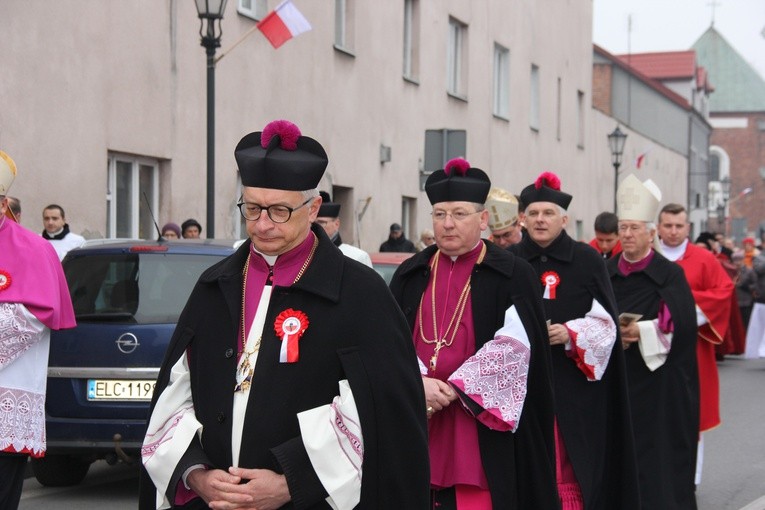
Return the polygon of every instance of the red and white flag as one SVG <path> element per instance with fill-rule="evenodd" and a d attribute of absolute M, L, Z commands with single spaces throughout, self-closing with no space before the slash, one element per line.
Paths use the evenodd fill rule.
<path fill-rule="evenodd" d="M 292 4 L 291 0 L 286 0 L 281 3 L 271 12 L 258 23 L 257 27 L 269 41 L 274 48 L 278 48 L 288 40 L 312 29 L 311 25 L 298 9 Z"/>
<path fill-rule="evenodd" d="M 635 165 L 636 169 L 640 169 L 644 162 L 646 157 L 650 151 L 650 148 L 642 153 L 636 158 Z"/>

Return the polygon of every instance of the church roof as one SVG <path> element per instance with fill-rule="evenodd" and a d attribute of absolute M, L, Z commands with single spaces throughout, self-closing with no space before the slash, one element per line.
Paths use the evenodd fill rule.
<path fill-rule="evenodd" d="M 696 51 L 699 64 L 705 67 L 714 86 L 715 92 L 710 95 L 709 104 L 710 112 L 746 112 L 765 111 L 765 81 L 757 72 L 714 28 L 710 27 L 692 46 Z"/>

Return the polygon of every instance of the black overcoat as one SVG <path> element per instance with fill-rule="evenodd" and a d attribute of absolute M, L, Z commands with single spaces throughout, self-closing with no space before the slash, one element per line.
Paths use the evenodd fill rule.
<path fill-rule="evenodd" d="M 527 393 L 518 428 L 515 433 L 494 431 L 477 422 L 480 454 L 489 485 L 494 510 L 543 510 L 559 508 L 555 476 L 553 425 L 553 402 L 549 343 L 542 310 L 541 295 L 531 268 L 527 263 L 487 241 L 481 241 L 487 243 L 487 251 L 483 261 L 475 266 L 471 274 L 471 301 L 477 351 L 486 342 L 493 339 L 496 331 L 503 325 L 506 310 L 515 305 L 529 337 L 531 348 Z M 430 274 L 429 262 L 438 247 L 434 244 L 403 262 L 391 280 L 391 288 L 410 325 L 410 341 L 416 318 L 416 311 L 428 282 Z"/>
<path fill-rule="evenodd" d="M 647 368 L 637 345 L 631 345 L 625 353 L 640 480 L 642 507 L 647 510 L 696 510 L 694 479 L 699 425 L 699 391 L 696 355 L 696 334 L 697 330 L 694 300 L 682 268 L 655 252 L 653 258 L 645 269 L 625 277 L 618 270 L 618 256 L 609 260 L 607 265 L 620 313 L 624 312 L 641 314 L 644 321 L 657 318 L 660 301 L 667 304 L 672 318 L 673 333 L 670 351 L 664 364 L 652 372 Z"/>
<path fill-rule="evenodd" d="M 551 346 L 557 422 L 571 463 L 582 492 L 585 510 L 639 509 L 640 503 L 635 447 L 630 412 L 624 356 L 617 328 L 617 338 L 612 348 L 607 368 L 599 381 L 590 381 L 567 354 L 563 345 Z M 563 324 L 567 321 L 584 317 L 591 307 L 593 298 L 597 300 L 618 324 L 615 300 L 604 261 L 596 251 L 587 244 L 574 241 L 564 230 L 549 246 L 542 248 L 527 236 L 519 243 L 509 247 L 509 251 L 528 261 L 535 270 L 537 277 L 536 285 L 542 290 L 541 276 L 548 271 L 553 271 L 561 277 L 554 299 L 543 299 L 547 319 L 554 324 Z"/>
<path fill-rule="evenodd" d="M 263 468 L 286 474 L 293 501 L 283 508 L 328 509 L 325 492 L 311 466 L 301 440 L 297 413 L 330 403 L 339 392 L 338 381 L 348 379 L 360 417 L 364 443 L 363 476 L 359 509 L 426 509 L 429 501 L 429 472 L 424 392 L 408 325 L 382 279 L 373 270 L 342 255 L 320 228 L 312 227 L 320 240 L 312 261 L 300 280 L 290 287 L 274 287 L 270 301 L 246 411 L 239 466 L 249 468 Z M 175 471 L 177 479 L 188 466 L 198 463 L 226 470 L 231 464 L 231 424 L 242 302 L 242 272 L 251 244 L 248 240 L 234 254 L 202 273 L 179 320 L 158 378 L 155 401 L 167 384 L 171 367 L 181 355 L 188 355 L 195 415 L 204 427 L 201 443 L 194 441 Z M 289 308 L 305 312 L 310 324 L 299 341 L 299 362 L 279 363 L 280 342 L 273 327 L 277 314 Z M 154 488 L 144 470 L 142 480 L 142 508 L 154 508 Z M 193 504 L 206 509 L 198 497 Z"/>

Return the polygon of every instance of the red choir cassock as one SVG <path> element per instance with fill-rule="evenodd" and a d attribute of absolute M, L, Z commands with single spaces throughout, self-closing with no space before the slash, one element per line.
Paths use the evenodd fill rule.
<path fill-rule="evenodd" d="M 683 269 L 693 295 L 695 303 L 704 315 L 707 322 L 698 328 L 697 339 L 697 354 L 700 390 L 700 432 L 706 431 L 720 424 L 719 397 L 719 380 L 715 356 L 715 346 L 722 343 L 729 327 L 731 308 L 731 298 L 734 288 L 733 283 L 715 256 L 708 251 L 689 242 L 683 256 L 676 261 Z"/>

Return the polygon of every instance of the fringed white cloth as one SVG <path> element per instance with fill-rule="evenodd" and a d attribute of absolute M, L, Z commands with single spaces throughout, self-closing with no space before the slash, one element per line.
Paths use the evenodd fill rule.
<path fill-rule="evenodd" d="M 640 321 L 637 323 L 640 333 L 640 338 L 638 343 L 642 358 L 649 370 L 654 371 L 665 363 L 671 347 L 673 332 L 663 332 L 659 326 L 659 319 L 652 319 L 654 320 Z"/>
<path fill-rule="evenodd" d="M 531 351 L 529 338 L 514 305 L 506 311 L 504 324 L 495 334 L 494 338 L 485 344 L 450 376 L 448 381 L 461 390 L 464 395 L 484 410 L 475 417 L 490 429 L 502 431 L 515 431 L 518 427 L 527 391 L 527 384 Z M 464 407 L 470 412 L 470 407 L 463 402 Z"/>
<path fill-rule="evenodd" d="M 45 396 L 50 338 L 50 330 L 21 303 L 0 303 L 0 451 L 19 453 L 27 453 L 35 457 L 43 456 L 46 448 L 45 425 Z"/>
<path fill-rule="evenodd" d="M 570 357 L 574 360 L 578 367 L 586 376 L 589 381 L 600 381 L 608 365 L 613 348 L 616 341 L 616 325 L 612 317 L 597 300 L 593 298 L 591 308 L 583 318 L 571 320 L 565 323 L 571 337 L 571 341 L 565 347 Z"/>
<path fill-rule="evenodd" d="M 312 465 L 318 477 L 328 494 L 326 501 L 334 510 L 351 510 L 360 502 L 363 456 L 363 439 L 359 416 L 348 380 L 340 380 L 339 385 L 339 396 L 335 397 L 332 403 L 302 412 L 298 414 L 302 440 Z"/>
<path fill-rule="evenodd" d="M 156 506 L 158 510 L 171 507 L 165 495 L 173 473 L 178 463 L 190 444 L 195 434 L 201 435 L 202 425 L 196 418 L 192 400 L 189 369 L 185 352 L 172 368 L 169 383 L 158 399 L 151 417 L 141 452 L 143 463 L 156 487 Z"/>

